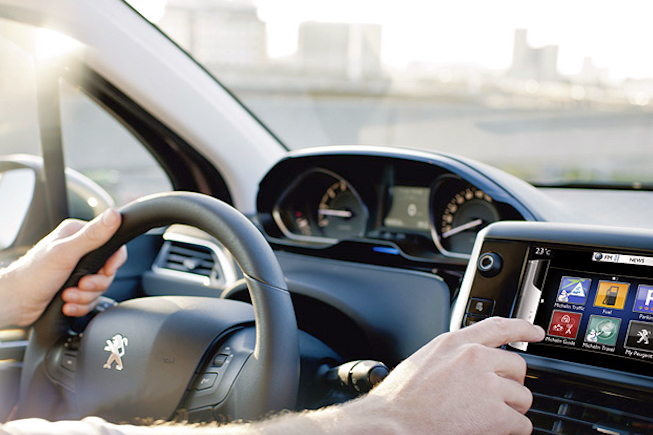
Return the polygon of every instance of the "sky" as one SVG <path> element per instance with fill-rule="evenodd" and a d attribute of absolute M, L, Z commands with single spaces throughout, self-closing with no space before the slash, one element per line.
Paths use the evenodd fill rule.
<path fill-rule="evenodd" d="M 445 2 L 434 0 L 330 0 L 326 1 L 306 0 L 225 0 L 230 1 L 251 1 L 257 6 L 259 17 L 267 24 L 269 53 L 273 58 L 292 54 L 296 48 L 297 28 L 302 21 L 348 22 L 382 24 L 382 59 L 386 64 L 401 69 L 414 60 L 442 65 L 459 64 L 475 64 L 490 69 L 505 69 L 510 65 L 515 28 L 528 29 L 528 41 L 530 46 L 559 45 L 558 68 L 562 74 L 578 74 L 585 58 L 590 57 L 596 67 L 608 69 L 610 78 L 653 78 L 653 62 L 647 57 L 653 38 L 653 2 L 646 0 L 623 0 L 619 1 L 555 0 L 538 1 L 524 0 L 452 0 Z M 161 11 L 167 0 L 128 0 L 142 10 Z"/>

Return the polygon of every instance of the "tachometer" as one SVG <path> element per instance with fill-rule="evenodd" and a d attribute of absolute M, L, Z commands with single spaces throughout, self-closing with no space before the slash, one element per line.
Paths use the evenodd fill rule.
<path fill-rule="evenodd" d="M 365 230 L 366 216 L 366 210 L 357 192 L 344 180 L 342 178 L 328 188 L 322 197 L 317 209 L 318 225 L 321 229 L 325 237 L 340 239 L 355 236 L 361 236 Z"/>
<path fill-rule="evenodd" d="M 344 179 L 333 172 L 317 168 L 308 171 L 298 177 L 282 196 L 272 212 L 275 221 L 285 236 L 291 239 L 330 243 L 349 238 L 362 236 L 366 228 L 368 216 L 368 212 L 361 198 L 354 188 Z"/>

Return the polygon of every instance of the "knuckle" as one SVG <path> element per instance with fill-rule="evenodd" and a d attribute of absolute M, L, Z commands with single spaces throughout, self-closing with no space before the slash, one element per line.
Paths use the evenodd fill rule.
<path fill-rule="evenodd" d="M 122 246 L 120 250 L 120 260 L 119 264 L 123 264 L 128 260 L 129 256 L 128 251 L 126 246 Z"/>
<path fill-rule="evenodd" d="M 89 224 L 85 229 L 84 234 L 90 241 L 96 242 L 101 240 L 102 238 L 102 234 L 101 230 L 98 225 Z"/>
<path fill-rule="evenodd" d="M 513 409 L 523 415 L 527 413 L 531 407 L 533 401 L 533 397 L 531 393 L 524 387 L 521 388 L 523 389 L 519 391 L 515 395 L 510 405 Z"/>
<path fill-rule="evenodd" d="M 491 391 L 497 393 L 501 392 L 503 388 L 502 384 L 506 381 L 494 372 L 488 372 L 485 379 L 485 383 L 490 390 Z"/>
<path fill-rule="evenodd" d="M 97 304 L 93 302 L 90 302 L 86 304 L 80 304 L 79 307 L 79 312 L 81 315 L 85 315 L 92 311 Z"/>
<path fill-rule="evenodd" d="M 70 288 L 67 288 L 62 294 L 62 299 L 66 302 L 75 302 L 77 298 L 77 295 L 74 289 Z"/>
<path fill-rule="evenodd" d="M 526 411 L 526 412 L 532 407 L 534 398 L 532 393 L 527 387 L 523 387 L 525 391 L 524 396 L 525 396 L 524 403 Z"/>
<path fill-rule="evenodd" d="M 102 285 L 101 286 L 102 289 L 105 290 L 109 287 L 110 287 L 114 280 L 115 276 L 115 274 L 112 275 L 106 278 L 106 279 Z"/>
<path fill-rule="evenodd" d="M 500 428 L 504 431 L 506 427 L 509 427 L 506 423 L 510 420 L 511 416 L 509 411 L 509 407 L 501 401 L 497 400 L 488 404 L 488 412 L 493 420 L 493 426 Z"/>
<path fill-rule="evenodd" d="M 93 294 L 100 294 L 108 289 L 111 284 L 112 284 L 114 277 L 113 275 L 109 276 L 105 276 L 95 281 L 96 286 L 94 290 Z"/>
<path fill-rule="evenodd" d="M 508 341 L 512 336 L 514 331 L 515 323 L 512 321 L 515 319 L 509 319 L 501 317 L 492 317 L 486 320 L 487 326 L 490 330 L 491 334 L 497 338 L 502 341 Z"/>
<path fill-rule="evenodd" d="M 479 379 L 480 389 L 479 391 L 483 391 L 483 394 L 487 395 L 488 398 L 493 398 L 500 390 L 500 380 L 496 374 L 490 372 L 482 373 Z"/>
<path fill-rule="evenodd" d="M 506 390 L 506 379 L 505 379 L 493 372 L 488 372 L 482 379 L 486 393 L 490 397 L 497 397 L 502 403 Z"/>
<path fill-rule="evenodd" d="M 58 226 L 55 228 L 54 232 L 58 233 L 61 232 L 65 232 L 70 229 L 77 224 L 77 221 L 73 219 L 67 218 L 60 222 Z"/>
<path fill-rule="evenodd" d="M 486 320 L 488 326 L 498 331 L 503 331 L 507 328 L 509 320 L 505 318 L 496 316 L 490 318 Z"/>
<path fill-rule="evenodd" d="M 527 364 L 524 358 L 519 355 L 515 353 L 511 353 L 517 358 L 516 361 L 516 367 L 517 365 L 519 371 L 518 373 L 521 379 L 525 378 L 528 368 Z"/>
<path fill-rule="evenodd" d="M 57 226 L 53 232 L 56 233 L 64 232 L 70 227 L 74 224 L 74 220 L 67 218 L 60 222 Z"/>
<path fill-rule="evenodd" d="M 88 304 L 92 303 L 93 301 L 97 299 L 99 292 L 89 292 L 84 294 L 82 302 Z"/>
<path fill-rule="evenodd" d="M 528 435 L 532 433 L 533 431 L 533 424 L 531 420 L 527 417 L 526 416 L 522 416 L 522 420 L 519 429 L 518 433 L 521 434 Z"/>
<path fill-rule="evenodd" d="M 46 255 L 56 259 L 67 255 L 69 245 L 66 239 L 58 240 L 53 242 L 49 244 L 45 247 L 45 251 Z"/>
<path fill-rule="evenodd" d="M 72 235 L 78 231 L 83 225 L 83 221 L 76 219 L 71 218 L 67 218 L 60 223 L 55 229 L 52 233 L 56 238 L 63 238 L 68 237 Z"/>
<path fill-rule="evenodd" d="M 439 341 L 439 345 L 444 347 L 447 348 L 451 348 L 459 344 L 459 341 L 457 336 L 456 333 L 453 333 L 449 332 L 451 333 L 446 333 L 439 336 L 437 340 Z"/>
<path fill-rule="evenodd" d="M 515 353 L 503 350 L 502 352 L 506 357 L 510 359 L 509 364 L 511 374 L 514 375 L 514 379 L 519 381 L 523 384 L 528 368 L 526 361 L 523 357 Z"/>
<path fill-rule="evenodd" d="M 459 357 L 464 363 L 470 364 L 474 364 L 479 362 L 483 362 L 486 352 L 486 347 L 480 344 L 476 343 L 467 343 L 461 346 Z"/>

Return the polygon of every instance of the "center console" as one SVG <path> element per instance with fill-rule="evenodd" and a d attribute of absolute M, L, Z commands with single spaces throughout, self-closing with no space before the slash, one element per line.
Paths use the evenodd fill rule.
<path fill-rule="evenodd" d="M 491 316 L 522 318 L 543 328 L 547 334 L 541 343 L 509 343 L 505 348 L 523 354 L 529 365 L 527 384 L 533 391 L 535 400 L 531 414 L 553 416 L 556 423 L 547 422 L 542 430 L 556 430 L 554 425 L 579 421 L 581 426 L 591 423 L 578 418 L 560 417 L 560 409 L 570 409 L 579 389 L 597 395 L 606 393 L 605 418 L 609 420 L 619 415 L 622 421 L 614 426 L 598 427 L 607 430 L 628 429 L 635 422 L 646 429 L 643 433 L 653 433 L 653 421 L 645 410 L 639 417 L 627 409 L 618 409 L 616 397 L 628 397 L 630 401 L 623 408 L 650 410 L 653 403 L 653 231 L 534 222 L 501 222 L 489 226 L 479 234 L 452 315 L 450 328 L 454 330 L 470 325 Z M 554 394 L 556 405 L 549 411 L 537 410 L 540 395 L 549 395 L 536 389 L 547 389 L 566 385 Z"/>

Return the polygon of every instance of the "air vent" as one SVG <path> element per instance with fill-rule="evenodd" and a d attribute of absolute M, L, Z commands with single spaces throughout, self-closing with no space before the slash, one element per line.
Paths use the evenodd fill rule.
<path fill-rule="evenodd" d="M 525 383 L 533 393 L 534 398 L 533 405 L 528 415 L 534 426 L 533 434 L 563 434 L 574 435 L 597 434 L 620 435 L 633 434 L 653 434 L 653 395 L 637 391 L 575 380 L 567 379 L 559 375 L 535 372 L 530 374 Z"/>
<path fill-rule="evenodd" d="M 193 274 L 217 280 L 220 276 L 216 276 L 217 271 L 215 265 L 215 260 L 210 248 L 204 246 L 185 243 L 174 241 L 167 241 L 167 248 L 158 265 L 158 267 L 175 271 Z"/>

